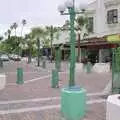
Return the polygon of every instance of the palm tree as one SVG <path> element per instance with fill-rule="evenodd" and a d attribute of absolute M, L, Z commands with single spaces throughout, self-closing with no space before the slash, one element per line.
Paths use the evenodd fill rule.
<path fill-rule="evenodd" d="M 23 31 L 24 26 L 28 23 L 27 22 L 24 18 L 21 23 L 22 23 L 21 34 L 21 42 L 19 39 L 19 43 L 22 43 L 20 42 L 24 43 L 23 42 L 22 37 Z M 22 54 L 22 48 L 21 50 L 21 56 Z M 20 49 L 20 48 L 19 47 L 19 49 Z"/>
<path fill-rule="evenodd" d="M 9 28 L 4 34 L 8 39 L 10 39 L 11 31 Z"/>
<path fill-rule="evenodd" d="M 18 25 L 15 21 L 11 27 L 11 28 L 15 30 L 15 38 L 17 42 L 18 40 L 18 44 L 20 43 L 18 39 L 17 40 L 16 31 L 18 27 Z M 18 48 L 18 54 L 20 54 L 19 47 L 19 45 L 18 45 L 16 51 Z"/>
<path fill-rule="evenodd" d="M 12 26 L 12 27 L 15 31 L 15 37 L 16 35 L 16 30 L 18 26 L 18 25 L 15 21 Z"/>
<path fill-rule="evenodd" d="M 24 18 L 22 21 L 22 27 L 21 32 L 21 36 L 22 38 L 22 34 L 24 26 L 28 23 L 27 22 Z"/>
<path fill-rule="evenodd" d="M 25 41 L 26 39 L 25 43 L 26 42 L 24 45 L 26 44 L 28 47 L 28 63 L 31 63 L 32 53 L 32 49 L 35 42 L 33 39 L 33 37 L 31 33 L 25 35 Z"/>
<path fill-rule="evenodd" d="M 51 51 L 51 59 L 50 59 L 52 63 L 53 50 L 52 47 L 53 47 L 52 44 L 53 44 L 54 32 L 55 34 L 58 30 L 58 27 L 55 27 L 51 25 L 52 26 L 46 26 L 46 28 L 47 32 L 50 37 L 50 41 Z"/>
<path fill-rule="evenodd" d="M 11 32 L 13 29 L 13 25 L 10 26 Z"/>
<path fill-rule="evenodd" d="M 0 41 L 3 40 L 3 36 L 0 36 Z"/>
<path fill-rule="evenodd" d="M 7 32 L 8 34 L 8 39 L 10 39 L 11 35 L 11 30 L 9 28 Z"/>
<path fill-rule="evenodd" d="M 40 64 L 40 57 L 41 56 L 40 47 L 42 42 L 43 44 L 46 36 L 46 32 L 45 29 L 44 29 L 40 27 L 34 27 L 36 28 L 32 28 L 31 35 L 32 33 L 32 37 L 36 40 L 38 49 L 38 67 Z"/>

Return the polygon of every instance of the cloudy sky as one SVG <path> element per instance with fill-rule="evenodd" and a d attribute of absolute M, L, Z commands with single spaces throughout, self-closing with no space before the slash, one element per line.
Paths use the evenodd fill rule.
<path fill-rule="evenodd" d="M 0 13 L 0 34 L 4 32 L 13 22 L 17 22 L 19 25 L 20 27 L 20 22 L 23 18 L 26 19 L 28 24 L 27 24 L 26 29 L 26 31 L 29 27 L 37 25 L 60 25 L 64 23 L 65 19 L 67 19 L 67 16 L 60 16 L 60 15 L 57 9 L 58 5 L 59 5 L 65 2 L 65 0 L 1 0 Z M 76 5 L 80 3 L 80 2 L 84 0 L 76 0 Z M 94 0 L 92 0 L 85 0 L 83 1 L 90 2 Z"/>

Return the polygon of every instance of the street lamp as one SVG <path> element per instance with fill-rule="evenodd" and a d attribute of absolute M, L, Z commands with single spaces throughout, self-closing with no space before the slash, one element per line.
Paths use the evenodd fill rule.
<path fill-rule="evenodd" d="M 80 4 L 80 8 L 81 10 L 82 11 L 78 12 L 75 11 L 74 0 L 73 1 L 73 2 L 69 0 L 65 2 L 65 4 L 59 6 L 58 9 L 62 16 L 63 15 L 70 15 L 70 48 L 71 52 L 70 57 L 70 75 L 69 86 L 74 86 L 75 84 L 75 79 L 74 81 L 75 77 L 75 60 L 76 62 L 75 53 L 75 39 L 76 39 L 74 27 L 75 18 L 76 14 L 79 14 L 84 13 L 85 10 L 87 6 L 87 4 L 83 3 Z M 65 12 L 66 8 L 68 9 L 68 13 Z"/>
<path fill-rule="evenodd" d="M 62 16 L 63 15 L 69 15 L 70 17 L 70 52 L 71 50 L 70 59 L 70 74 L 69 83 L 69 87 L 65 88 L 64 88 L 60 91 L 62 92 L 61 95 L 61 110 L 63 114 L 66 119 L 74 120 L 78 120 L 82 118 L 84 116 L 85 112 L 85 103 L 86 91 L 82 88 L 75 86 L 75 64 L 76 60 L 75 55 L 75 41 L 76 37 L 75 32 L 75 22 L 74 24 L 75 20 L 76 14 L 79 14 L 84 13 L 84 12 L 86 8 L 86 4 L 84 4 L 84 3 L 80 5 L 80 7 L 81 11 L 79 12 L 75 11 L 75 2 L 74 0 L 72 1 L 68 0 L 65 4 L 59 6 L 58 9 Z M 67 7 L 68 10 L 67 14 L 65 11 Z"/>

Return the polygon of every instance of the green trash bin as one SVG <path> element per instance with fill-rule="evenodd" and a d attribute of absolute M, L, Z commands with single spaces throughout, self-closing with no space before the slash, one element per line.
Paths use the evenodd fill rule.
<path fill-rule="evenodd" d="M 54 88 L 58 87 L 58 83 L 59 79 L 58 78 L 58 71 L 59 70 L 56 69 L 52 70 L 52 77 L 51 84 L 52 88 Z"/>
<path fill-rule="evenodd" d="M 23 68 L 17 68 L 17 79 L 16 83 L 19 84 L 23 84 L 24 83 L 23 78 Z"/>

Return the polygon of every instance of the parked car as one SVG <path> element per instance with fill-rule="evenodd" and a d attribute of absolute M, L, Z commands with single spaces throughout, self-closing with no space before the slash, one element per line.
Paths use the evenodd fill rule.
<path fill-rule="evenodd" d="M 9 54 L 9 58 L 12 60 L 17 61 L 21 61 L 21 56 L 15 54 L 11 54 L 10 56 Z"/>
<path fill-rule="evenodd" d="M 0 57 L 1 60 L 4 61 L 9 61 L 9 59 L 8 55 L 4 54 L 1 54 Z"/>

